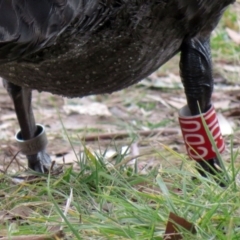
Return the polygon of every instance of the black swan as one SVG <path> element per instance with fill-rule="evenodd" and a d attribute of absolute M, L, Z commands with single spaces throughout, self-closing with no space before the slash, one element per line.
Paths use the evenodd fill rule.
<path fill-rule="evenodd" d="M 211 96 L 213 89 L 213 82 L 209 41 L 211 33 L 218 23 L 224 11 L 235 0 L 66 0 L 0 0 L 0 75 L 4 80 L 4 85 L 13 101 L 21 131 L 16 136 L 22 151 L 27 156 L 29 168 L 39 172 L 46 172 L 51 164 L 51 159 L 45 150 L 47 142 L 44 128 L 40 125 L 36 125 L 31 106 L 31 93 L 32 89 L 49 92 L 69 97 L 80 97 L 94 94 L 111 93 L 129 86 L 148 76 L 176 54 L 181 51 L 180 68 L 181 78 L 184 86 L 188 105 L 180 111 L 180 123 L 189 156 L 197 161 L 202 168 L 198 171 L 205 177 L 204 170 L 214 174 L 221 171 L 217 157 L 202 125 L 201 116 L 204 116 L 220 152 L 224 149 L 224 145 L 211 101 Z"/>

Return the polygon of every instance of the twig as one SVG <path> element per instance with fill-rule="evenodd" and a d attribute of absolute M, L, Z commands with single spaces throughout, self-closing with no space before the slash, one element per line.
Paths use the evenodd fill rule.
<path fill-rule="evenodd" d="M 50 168 L 50 172 L 53 172 L 54 167 L 56 162 L 54 161 L 52 161 Z"/>
<path fill-rule="evenodd" d="M 82 137 L 81 140 L 88 141 L 95 141 L 99 139 L 105 140 L 114 139 L 121 139 L 129 137 L 130 133 L 126 131 L 122 131 L 120 132 L 108 133 L 98 134 L 94 134 Z M 143 130 L 136 132 L 137 134 L 141 136 L 157 135 L 168 135 L 179 134 L 179 132 L 180 132 L 178 128 L 161 128 L 163 129 L 147 130 Z"/>
<path fill-rule="evenodd" d="M 27 235 L 17 236 L 5 237 L 0 238 L 2 240 L 10 240 L 8 239 L 15 240 L 50 240 L 63 239 L 65 235 L 62 231 L 60 231 L 56 233 L 51 235 Z"/>
<path fill-rule="evenodd" d="M 13 162 L 20 151 L 19 151 L 14 155 L 13 156 L 9 163 L 4 171 L 4 174 L 6 174 L 10 166 Z M 10 152 L 12 153 L 11 150 Z M 17 161 L 17 163 L 18 163 L 18 162 Z"/>

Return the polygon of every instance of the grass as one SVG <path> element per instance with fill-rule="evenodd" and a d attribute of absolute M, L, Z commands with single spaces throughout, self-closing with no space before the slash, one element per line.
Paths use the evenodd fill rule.
<path fill-rule="evenodd" d="M 150 161 L 153 157 L 155 162 L 159 162 L 158 167 L 148 169 L 147 173 L 141 174 L 136 164 L 131 167 L 127 164 L 129 160 L 128 156 L 120 151 L 110 164 L 106 159 L 105 152 L 95 153 L 85 145 L 81 157 L 77 154 L 77 164 L 73 167 L 65 167 L 63 174 L 57 176 L 51 175 L 41 175 L 16 184 L 12 176 L 5 174 L 0 174 L 0 235 L 9 237 L 26 235 L 50 235 L 50 239 L 60 239 L 53 235 L 61 229 L 69 239 L 123 239 L 158 240 L 162 239 L 167 225 L 169 213 L 172 212 L 195 224 L 197 231 L 195 236 L 183 229 L 184 239 L 196 239 L 207 240 L 212 239 L 221 240 L 240 239 L 240 197 L 238 179 L 239 168 L 237 162 L 239 158 L 238 150 L 233 150 L 233 142 L 231 146 L 230 162 L 226 166 L 230 179 L 230 184 L 225 188 L 220 188 L 212 177 L 203 178 L 196 172 L 193 162 L 188 161 L 185 155 L 176 152 L 169 147 L 156 143 L 144 156 L 138 157 L 138 163 L 143 158 Z M 234 8 L 230 8 L 225 14 L 211 41 L 213 52 L 213 62 L 225 62 L 231 64 L 239 63 L 239 56 L 240 46 L 233 43 L 226 33 L 226 27 L 238 30 L 238 16 Z M 155 110 L 155 102 L 143 102 L 133 99 L 137 105 L 148 111 Z M 138 121 L 137 125 L 148 125 L 151 129 L 168 124 L 164 121 L 160 121 L 155 124 Z M 75 136 L 74 141 L 81 145 L 80 141 Z M 129 129 L 135 129 L 131 126 L 125 127 Z M 69 144 L 73 146 L 69 137 Z M 97 129 L 92 128 L 92 133 Z"/>
<path fill-rule="evenodd" d="M 236 31 L 240 30 L 239 22 L 238 24 L 239 19 L 238 15 L 239 13 L 239 9 L 237 8 L 234 10 L 235 5 L 226 10 L 223 17 L 215 31 L 213 32 L 211 40 L 211 44 L 212 54 L 215 61 L 235 62 L 237 58 L 238 61 L 240 59 L 239 58 L 238 54 L 240 50 L 240 45 L 234 42 L 228 35 L 225 28 L 229 28 Z"/>
<path fill-rule="evenodd" d="M 5 175 L 1 175 L 1 196 L 1 209 L 13 211 L 13 218 L 10 217 L 6 223 L 1 225 L 0 232 L 6 232 L 10 236 L 18 235 L 41 234 L 51 233 L 53 228 L 58 229 L 62 228 L 65 234 L 71 239 L 161 239 L 165 230 L 169 213 L 172 212 L 194 223 L 197 228 L 197 235 L 193 236 L 187 232 L 184 233 L 184 239 L 239 239 L 240 235 L 238 228 L 240 223 L 239 212 L 240 201 L 238 189 L 234 181 L 225 189 L 219 187 L 211 177 L 206 179 L 199 176 L 191 163 L 173 151 L 169 154 L 164 156 L 162 151 L 153 153 L 165 161 L 171 161 L 172 155 L 183 160 L 181 167 L 174 166 L 158 170 L 154 169 L 143 175 L 135 173 L 134 169 L 123 163 L 116 168 L 113 164 L 106 163 L 102 155 L 95 156 L 86 149 L 84 157 L 78 163 L 81 167 L 81 172 L 76 172 L 72 167 L 66 168 L 62 176 L 39 176 L 35 184 L 25 182 L 18 185 L 13 185 L 10 178 Z M 65 218 L 63 213 L 72 188 L 73 198 Z M 16 207 L 26 208 L 25 213 L 14 211 Z M 126 156 L 120 154 L 118 162 L 122 163 Z M 231 172 L 231 165 L 228 171 L 234 180 L 235 178 Z M 235 170 L 236 175 L 239 170 Z M 196 180 L 192 181 L 193 176 Z"/>

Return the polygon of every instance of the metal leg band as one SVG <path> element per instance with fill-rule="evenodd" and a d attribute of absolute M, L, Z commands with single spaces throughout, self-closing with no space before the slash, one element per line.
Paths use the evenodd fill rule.
<path fill-rule="evenodd" d="M 40 152 L 46 148 L 48 142 L 44 126 L 37 124 L 37 136 L 31 139 L 27 140 L 23 140 L 21 135 L 21 131 L 19 131 L 15 136 L 16 141 L 17 139 L 18 145 L 22 153 L 26 155 L 33 155 L 38 153 L 39 152 Z"/>

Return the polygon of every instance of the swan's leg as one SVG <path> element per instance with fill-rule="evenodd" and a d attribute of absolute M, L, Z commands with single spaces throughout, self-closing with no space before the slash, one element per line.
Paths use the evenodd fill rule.
<path fill-rule="evenodd" d="M 210 36 L 206 37 L 197 37 L 185 40 L 181 47 L 181 54 L 180 67 L 181 77 L 185 90 L 187 101 L 187 106 L 185 109 L 180 111 L 180 123 L 189 156 L 193 159 L 197 160 L 198 166 L 199 164 L 198 170 L 202 176 L 206 176 L 206 172 L 214 175 L 221 174 L 222 170 L 220 166 L 219 161 L 212 147 L 212 145 L 202 125 L 201 114 L 205 118 L 209 128 L 212 132 L 214 136 L 213 137 L 220 152 L 224 150 L 224 143 L 220 131 L 214 109 L 211 103 L 211 97 L 213 89 L 213 82 L 211 60 L 210 43 Z M 203 137 L 205 133 L 205 137 Z"/>
<path fill-rule="evenodd" d="M 32 109 L 31 101 L 32 99 L 32 91 L 31 89 L 18 86 L 3 79 L 4 88 L 5 87 L 8 93 L 12 99 L 19 124 L 21 130 L 16 137 L 20 144 L 19 144 L 22 151 L 27 156 L 28 162 L 28 167 L 35 171 L 44 173 L 44 172 L 48 171 L 51 166 L 51 160 L 49 156 L 45 151 L 45 148 L 47 144 L 47 140 L 45 132 L 44 127 L 40 125 L 36 125 Z"/>

